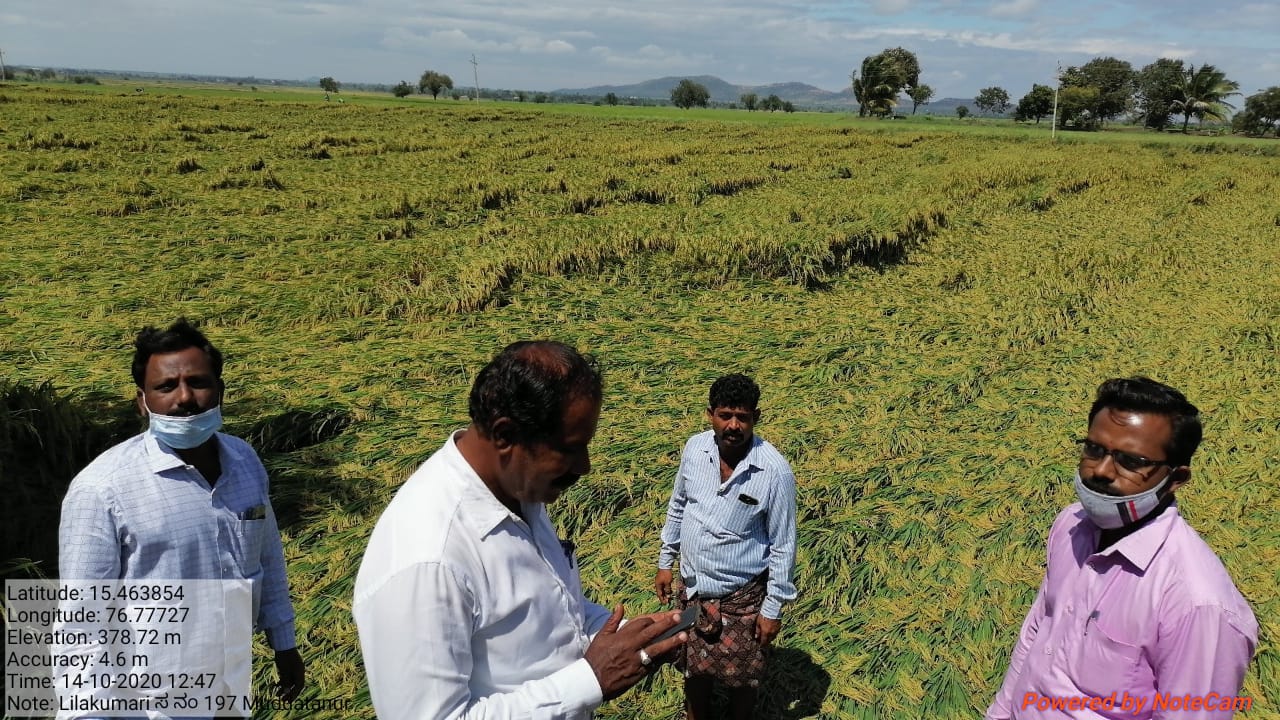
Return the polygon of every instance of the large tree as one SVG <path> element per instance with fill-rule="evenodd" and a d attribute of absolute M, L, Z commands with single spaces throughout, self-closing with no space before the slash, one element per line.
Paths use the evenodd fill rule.
<path fill-rule="evenodd" d="M 392 88 L 392 92 L 396 97 L 401 98 L 405 97 L 413 93 L 413 88 L 406 82 L 402 80 L 400 83 Z"/>
<path fill-rule="evenodd" d="M 1093 109 L 1097 107 L 1099 92 L 1098 88 L 1091 86 L 1084 87 L 1076 86 L 1062 88 L 1059 93 L 1058 112 L 1058 126 L 1065 128 L 1069 122 L 1078 130 L 1096 130 L 1099 126 L 1099 121 Z"/>
<path fill-rule="evenodd" d="M 888 115 L 897 104 L 898 95 L 919 85 L 920 66 L 917 57 L 910 51 L 898 47 L 885 50 L 878 54 L 864 58 L 860 70 L 851 74 L 853 91 L 859 104 L 859 115 L 864 117 L 869 114 Z"/>
<path fill-rule="evenodd" d="M 752 111 L 756 110 L 758 102 L 758 95 L 755 93 L 745 93 L 740 96 L 740 100 L 744 108 L 749 111 Z"/>
<path fill-rule="evenodd" d="M 1269 131 L 1274 131 L 1275 135 L 1280 136 L 1280 86 L 1272 86 L 1247 98 L 1242 112 L 1238 113 L 1233 120 L 1233 127 L 1248 134 L 1264 135 Z"/>
<path fill-rule="evenodd" d="M 1173 103 L 1180 98 L 1180 90 L 1185 69 L 1181 59 L 1162 58 L 1142 68 L 1137 74 L 1136 89 L 1136 109 L 1143 122 L 1145 127 L 1162 130 L 1170 123 Z"/>
<path fill-rule="evenodd" d="M 907 95 L 913 101 L 912 115 L 916 114 L 917 108 L 921 105 L 928 104 L 934 96 L 935 92 L 931 86 L 924 84 L 920 84 L 907 90 Z"/>
<path fill-rule="evenodd" d="M 429 92 L 435 100 L 441 91 L 447 89 L 452 90 L 454 87 L 452 79 L 446 74 L 439 73 L 432 70 L 427 70 L 421 76 L 418 84 L 419 92 L 424 94 Z"/>
<path fill-rule="evenodd" d="M 710 98 L 709 91 L 704 85 L 688 79 L 683 79 L 671 92 L 671 102 L 678 107 L 686 109 L 696 106 L 706 107 Z"/>
<path fill-rule="evenodd" d="M 1010 97 L 1007 91 L 997 85 L 980 90 L 974 101 L 975 106 L 987 113 L 1002 114 L 1008 109 L 1010 102 Z"/>
<path fill-rule="evenodd" d="M 327 93 L 339 93 L 340 83 L 330 76 L 327 76 L 320 79 L 319 84 L 322 89 Z"/>
<path fill-rule="evenodd" d="M 1186 134 L 1190 118 L 1194 115 L 1200 123 L 1206 118 L 1225 121 L 1230 110 L 1234 110 L 1234 106 L 1226 102 L 1226 98 L 1240 95 L 1238 83 L 1227 78 L 1224 73 L 1212 65 L 1204 64 L 1198 68 L 1191 66 L 1183 74 L 1178 96 L 1171 105 L 1173 112 L 1184 116 L 1183 132 Z"/>
<path fill-rule="evenodd" d="M 1136 79 L 1136 75 L 1130 63 L 1113 57 L 1100 57 L 1092 60 L 1080 67 L 1070 67 L 1062 74 L 1062 87 L 1096 88 L 1098 92 L 1093 106 L 1087 109 L 1096 121 L 1112 120 L 1131 109 Z"/>
<path fill-rule="evenodd" d="M 1034 84 L 1032 90 L 1021 98 L 1015 110 L 1015 121 L 1024 121 L 1034 119 L 1038 125 L 1041 118 L 1053 112 L 1054 96 L 1054 89 L 1046 85 Z"/>

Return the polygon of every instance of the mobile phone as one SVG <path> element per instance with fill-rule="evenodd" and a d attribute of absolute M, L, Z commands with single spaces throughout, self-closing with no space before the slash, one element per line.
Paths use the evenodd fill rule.
<path fill-rule="evenodd" d="M 688 629 L 692 627 L 696 621 L 698 616 L 699 605 L 695 603 L 685 608 L 682 612 L 679 620 L 676 625 L 666 631 L 652 641 L 652 643 L 660 642 L 674 636 L 680 632 Z"/>

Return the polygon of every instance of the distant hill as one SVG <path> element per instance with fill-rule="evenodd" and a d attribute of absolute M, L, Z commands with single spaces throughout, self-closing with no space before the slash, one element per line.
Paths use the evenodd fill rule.
<path fill-rule="evenodd" d="M 688 79 L 703 85 L 708 89 L 712 102 L 726 104 L 739 102 L 742 94 L 755 93 L 762 99 L 774 93 L 783 101 L 790 101 L 801 107 L 857 108 L 850 88 L 840 92 L 827 91 L 811 85 L 795 82 L 753 86 L 732 84 L 716 76 L 699 76 L 670 76 L 627 85 L 608 85 L 574 89 L 559 89 L 552 92 L 556 95 L 573 95 L 601 97 L 611 92 L 624 99 L 628 98 L 668 100 L 671 92 L 681 80 Z"/>
<path fill-rule="evenodd" d="M 780 99 L 794 103 L 797 107 L 856 111 L 858 105 L 850 86 L 838 91 L 830 91 L 800 82 L 779 83 L 755 86 L 733 84 L 714 76 L 669 76 L 626 85 L 605 85 L 573 89 L 556 89 L 552 94 L 560 96 L 602 97 L 611 92 L 623 99 L 669 100 L 671 91 L 685 78 L 704 85 L 708 89 L 712 102 L 723 104 L 738 103 L 742 94 L 754 93 L 761 99 L 776 94 Z M 973 110 L 972 99 L 943 98 L 922 106 L 917 110 L 917 114 L 952 115 L 958 105 L 967 104 Z M 911 100 L 905 96 L 901 96 L 897 112 L 904 114 L 911 114 Z"/>

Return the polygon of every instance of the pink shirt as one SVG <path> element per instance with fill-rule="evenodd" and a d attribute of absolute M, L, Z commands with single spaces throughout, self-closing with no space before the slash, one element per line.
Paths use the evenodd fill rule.
<path fill-rule="evenodd" d="M 1148 524 L 1100 552 L 1095 552 L 1100 532 L 1077 502 L 1058 514 L 1048 538 L 1046 575 L 1023 625 L 1003 683 L 985 717 L 994 720 L 1010 718 L 1122 718 L 1133 720 L 1173 717 L 1184 720 L 1230 717 L 1256 644 L 1258 630 L 1255 617 L 1216 555 L 1171 505 Z"/>

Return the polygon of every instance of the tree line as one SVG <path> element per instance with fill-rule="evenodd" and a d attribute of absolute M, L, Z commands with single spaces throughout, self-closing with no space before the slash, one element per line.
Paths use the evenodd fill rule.
<path fill-rule="evenodd" d="M 1057 120 L 1060 126 L 1097 130 L 1103 123 L 1125 117 L 1140 119 L 1146 127 L 1162 131 L 1180 119 L 1183 132 L 1187 132 L 1191 119 L 1225 122 L 1235 108 L 1229 99 L 1241 96 L 1239 85 L 1213 64 L 1189 65 L 1178 59 L 1163 58 L 1137 70 L 1129 62 L 1113 57 L 1098 57 L 1080 66 L 1069 67 L 1060 74 L 1057 96 Z M 919 82 L 921 70 L 916 55 L 899 46 L 865 58 L 859 68 L 851 73 L 852 88 L 862 116 L 886 116 L 893 113 L 903 93 L 913 101 L 912 113 L 932 99 L 933 89 Z M 1280 133 L 1280 87 L 1271 87 L 1245 99 L 1245 107 L 1231 119 L 1234 130 L 1253 134 Z M 1039 121 L 1054 112 L 1055 88 L 1034 83 L 1030 91 L 1017 102 L 1013 116 L 1016 121 Z M 979 110 L 992 115 L 1004 115 L 1013 104 L 1006 89 L 995 86 L 981 89 L 972 102 Z M 970 114 L 968 106 L 957 107 L 960 118 Z"/>
<path fill-rule="evenodd" d="M 1231 116 L 1236 107 L 1229 100 L 1241 96 L 1238 83 L 1212 64 L 1190 65 L 1179 59 L 1162 58 L 1137 70 L 1127 61 L 1108 56 L 1095 58 L 1082 65 L 1068 67 L 1060 73 L 1056 102 L 1059 127 L 1093 130 L 1124 117 L 1139 119 L 1147 127 L 1162 131 L 1181 119 L 1181 130 L 1187 132 L 1191 120 L 1226 122 L 1230 117 L 1234 131 L 1262 135 L 1269 132 L 1280 135 L 1280 87 L 1270 87 L 1246 98 L 1243 110 Z M 920 81 L 921 69 L 916 54 L 898 46 L 864 58 L 850 78 L 860 117 L 892 115 L 904 94 L 912 103 L 912 114 L 932 100 L 936 91 Z M 1005 115 L 1012 106 L 1014 121 L 1039 121 L 1054 113 L 1055 91 L 1049 85 L 1036 84 L 1015 104 L 1006 89 L 996 86 L 981 89 L 972 103 L 980 112 L 997 116 Z M 670 102 L 679 108 L 708 107 L 711 95 L 705 85 L 686 78 L 670 91 Z M 744 110 L 795 112 L 795 105 L 772 94 L 762 100 L 756 93 L 745 93 L 738 98 Z M 449 75 L 426 69 L 417 82 L 417 92 L 437 98 L 441 92 L 455 88 Z M 398 97 L 412 95 L 415 87 L 403 80 L 390 91 Z M 319 81 L 325 92 L 338 92 L 340 84 L 330 76 Z M 611 106 L 619 103 L 616 94 L 608 92 L 603 101 Z M 955 110 L 962 119 L 971 113 L 964 104 Z M 523 102 L 529 94 L 516 90 L 514 97 Z M 534 102 L 545 101 L 550 97 L 543 93 L 533 96 Z"/>

